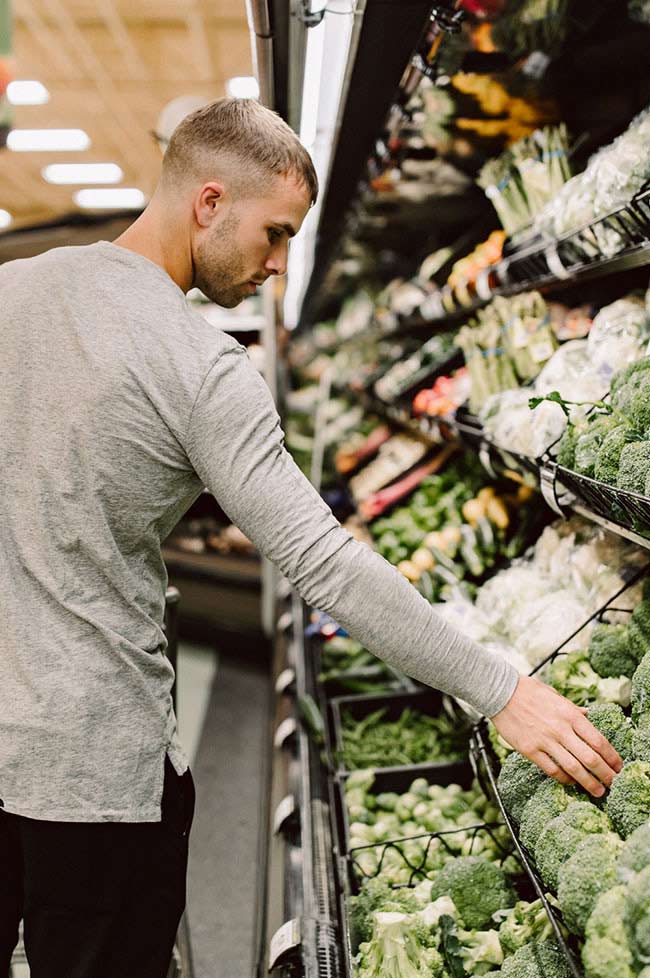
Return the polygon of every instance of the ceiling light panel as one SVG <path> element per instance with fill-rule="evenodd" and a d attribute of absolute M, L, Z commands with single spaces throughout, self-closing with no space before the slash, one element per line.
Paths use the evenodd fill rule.
<path fill-rule="evenodd" d="M 86 132 L 80 129 L 14 129 L 9 132 L 7 139 L 7 147 L 11 150 L 18 152 L 78 151 L 87 150 L 91 146 L 90 139 Z"/>
<path fill-rule="evenodd" d="M 83 209 L 137 209 L 144 207 L 146 203 L 146 198 L 142 191 L 136 188 L 98 188 L 94 189 L 83 189 L 74 194 L 74 202 Z"/>
<path fill-rule="evenodd" d="M 119 183 L 123 178 L 123 171 L 116 163 L 91 163 L 85 164 L 71 163 L 49 164 L 42 171 L 42 176 L 48 183 L 60 185 L 81 184 L 112 184 Z"/>
<path fill-rule="evenodd" d="M 257 99 L 259 96 L 259 86 L 256 78 L 249 76 L 237 76 L 227 80 L 226 87 L 227 94 L 231 97 Z"/>
<path fill-rule="evenodd" d="M 49 102 L 49 93 L 47 89 L 41 82 L 34 80 L 16 80 L 9 83 L 6 90 L 7 98 L 11 105 L 20 106 L 41 105 Z"/>

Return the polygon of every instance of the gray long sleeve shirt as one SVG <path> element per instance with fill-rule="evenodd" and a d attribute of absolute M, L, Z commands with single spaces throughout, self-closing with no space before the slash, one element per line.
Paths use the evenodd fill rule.
<path fill-rule="evenodd" d="M 162 629 L 166 576 L 160 544 L 205 485 L 228 515 L 283 572 L 311 605 L 329 613 L 369 649 L 416 678 L 465 699 L 489 716 L 507 704 L 518 679 L 512 667 L 460 636 L 440 620 L 425 600 L 383 559 L 348 535 L 285 451 L 279 420 L 268 390 L 241 346 L 190 309 L 182 292 L 159 266 L 119 246 L 105 242 L 85 247 L 60 249 L 0 267 L 0 790 L 5 810 L 33 818 L 66 821 L 158 821 L 166 753 L 180 773 L 186 768 L 169 693 L 173 678 Z"/>

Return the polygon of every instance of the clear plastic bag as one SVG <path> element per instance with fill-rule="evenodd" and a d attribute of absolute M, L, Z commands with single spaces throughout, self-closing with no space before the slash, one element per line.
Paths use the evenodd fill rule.
<path fill-rule="evenodd" d="M 639 358 L 648 339 L 648 319 L 643 298 L 639 296 L 631 295 L 602 308 L 599 313 L 595 316 L 587 342 L 587 352 L 591 363 L 604 383 L 610 384 L 612 378 L 618 371 Z"/>
<path fill-rule="evenodd" d="M 540 457 L 564 432 L 568 420 L 560 405 L 545 401 L 532 411 L 529 406 L 531 392 L 528 388 L 494 394 L 487 402 L 480 416 L 485 432 L 493 442 L 504 449 L 516 452 L 532 458 Z"/>

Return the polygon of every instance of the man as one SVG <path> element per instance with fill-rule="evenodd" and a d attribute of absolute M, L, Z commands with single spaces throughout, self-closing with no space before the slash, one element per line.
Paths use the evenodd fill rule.
<path fill-rule="evenodd" d="M 194 803 L 190 775 L 176 735 L 162 625 L 166 576 L 159 544 L 205 485 L 230 517 L 282 571 L 313 606 L 328 612 L 365 645 L 420 680 L 459 696 L 493 719 L 502 736 L 549 774 L 601 795 L 622 761 L 576 707 L 454 632 L 389 564 L 345 532 L 284 450 L 279 421 L 267 389 L 239 345 L 188 308 L 184 294 L 195 285 L 221 306 L 233 307 L 271 275 L 285 274 L 288 246 L 317 195 L 317 182 L 310 158 L 293 133 L 277 116 L 253 101 L 223 99 L 189 116 L 174 132 L 164 159 L 160 183 L 147 209 L 116 242 L 53 251 L 0 267 L 0 441 L 3 456 L 0 471 L 0 792 L 0 975 L 6 974 L 21 915 L 33 978 L 163 978 L 184 900 L 187 841 Z"/>

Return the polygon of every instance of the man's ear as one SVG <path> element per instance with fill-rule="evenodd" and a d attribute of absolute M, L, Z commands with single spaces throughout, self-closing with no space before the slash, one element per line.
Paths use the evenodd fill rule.
<path fill-rule="evenodd" d="M 204 184 L 201 188 L 194 201 L 194 209 L 197 222 L 201 227 L 206 227 L 210 225 L 219 214 L 226 196 L 225 186 L 218 182 L 215 181 Z"/>

